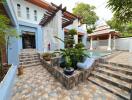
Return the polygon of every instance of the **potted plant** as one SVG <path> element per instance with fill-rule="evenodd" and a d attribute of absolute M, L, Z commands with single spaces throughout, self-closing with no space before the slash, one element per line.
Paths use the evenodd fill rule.
<path fill-rule="evenodd" d="M 72 66 L 71 68 L 72 64 L 70 56 L 66 56 L 65 58 L 66 62 L 66 67 L 64 69 L 64 74 L 67 75 L 72 75 L 74 72 L 74 68 Z"/>
<path fill-rule="evenodd" d="M 51 57 L 51 53 L 46 52 L 46 54 L 45 52 L 42 56 L 44 60 L 49 61 L 50 61 Z"/>
<path fill-rule="evenodd" d="M 23 74 L 24 73 L 23 68 L 23 66 L 20 66 L 18 69 L 18 74 L 19 76 Z"/>
<path fill-rule="evenodd" d="M 64 74 L 67 75 L 72 75 L 74 72 L 74 68 L 72 66 L 71 53 L 72 49 L 70 48 L 66 48 L 68 49 L 60 49 L 60 54 L 64 59 L 65 65 L 64 70 Z"/>

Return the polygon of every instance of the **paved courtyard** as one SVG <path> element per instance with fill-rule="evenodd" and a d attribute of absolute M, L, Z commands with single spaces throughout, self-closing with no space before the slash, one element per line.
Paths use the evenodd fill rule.
<path fill-rule="evenodd" d="M 107 61 L 111 62 L 114 62 L 115 63 L 127 65 L 132 66 L 132 51 L 131 53 L 129 52 L 122 52 L 120 53 L 114 57 L 113 57 Z"/>
<path fill-rule="evenodd" d="M 111 93 L 110 93 L 88 81 L 85 82 L 80 84 L 72 89 L 71 90 L 67 90 L 52 76 L 50 74 L 44 67 L 40 66 L 36 66 L 32 67 L 29 67 L 24 69 L 24 73 L 23 75 L 16 78 L 16 83 L 13 89 L 12 100 L 121 100 L 120 98 L 116 96 Z"/>

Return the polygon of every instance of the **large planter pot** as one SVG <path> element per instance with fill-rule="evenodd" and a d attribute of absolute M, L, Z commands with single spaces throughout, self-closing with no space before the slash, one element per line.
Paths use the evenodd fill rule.
<path fill-rule="evenodd" d="M 67 75 L 72 75 L 74 72 L 74 68 L 70 68 L 68 69 L 64 68 L 64 74 Z"/>
<path fill-rule="evenodd" d="M 23 67 L 22 66 L 18 68 L 18 74 L 19 76 L 23 74 Z"/>
<path fill-rule="evenodd" d="M 43 57 L 44 60 L 49 61 L 51 60 L 51 57 L 49 56 L 45 57 Z"/>

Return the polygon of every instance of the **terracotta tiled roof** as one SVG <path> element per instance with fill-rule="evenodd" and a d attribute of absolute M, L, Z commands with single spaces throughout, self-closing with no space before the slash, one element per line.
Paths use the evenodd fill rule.
<path fill-rule="evenodd" d="M 95 29 L 93 33 L 87 35 L 89 36 L 93 36 L 102 35 L 106 35 L 111 33 L 117 35 L 115 34 L 120 34 L 118 32 L 112 29 L 109 29 L 111 28 L 107 25 L 102 25 L 104 26 L 100 26 Z"/>

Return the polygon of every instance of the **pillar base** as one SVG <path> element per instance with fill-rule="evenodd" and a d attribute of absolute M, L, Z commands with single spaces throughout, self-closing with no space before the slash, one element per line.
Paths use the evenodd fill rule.
<path fill-rule="evenodd" d="M 90 50 L 93 50 L 93 48 L 90 48 Z"/>
<path fill-rule="evenodd" d="M 107 48 L 108 51 L 111 51 L 111 48 Z"/>

